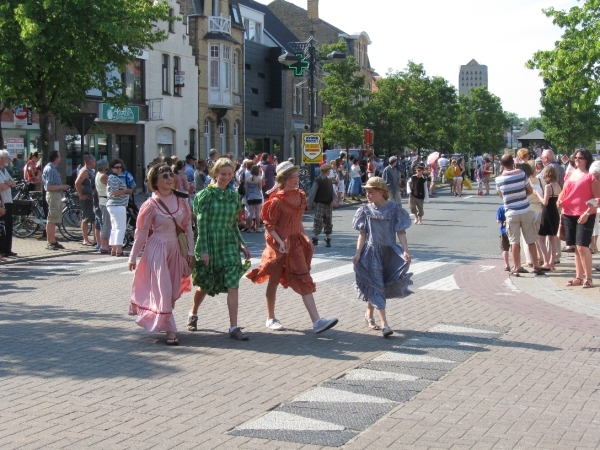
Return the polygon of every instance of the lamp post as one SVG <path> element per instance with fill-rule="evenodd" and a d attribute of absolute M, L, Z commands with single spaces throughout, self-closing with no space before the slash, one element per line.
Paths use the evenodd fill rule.
<path fill-rule="evenodd" d="M 278 59 L 280 63 L 295 71 L 295 76 L 302 77 L 307 69 L 308 71 L 309 97 L 309 129 L 311 133 L 315 132 L 314 114 L 316 110 L 316 105 L 314 93 L 315 91 L 315 75 L 318 62 L 325 61 L 335 63 L 340 63 L 346 60 L 346 54 L 341 52 L 335 51 L 331 52 L 325 57 L 320 57 L 317 52 L 317 40 L 311 35 L 305 42 L 290 42 L 289 44 L 295 53 L 284 52 Z M 310 181 L 314 183 L 315 173 L 314 163 L 310 163 Z"/>
<path fill-rule="evenodd" d="M 510 123 L 510 130 L 511 146 L 510 144 L 511 152 L 513 149 L 513 131 L 517 129 L 513 127 L 515 125 L 512 120 Z M 519 127 L 523 127 L 523 123 L 521 123 L 520 122 Z"/>

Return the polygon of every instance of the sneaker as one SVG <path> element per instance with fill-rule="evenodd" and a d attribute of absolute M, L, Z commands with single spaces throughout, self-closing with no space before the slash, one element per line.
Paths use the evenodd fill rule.
<path fill-rule="evenodd" d="M 318 245 L 318 238 L 314 237 L 313 236 L 312 241 L 313 245 L 316 246 Z"/>
<path fill-rule="evenodd" d="M 48 243 L 45 248 L 48 250 L 58 250 L 58 247 L 56 247 L 56 243 L 52 244 L 53 243 Z"/>
<path fill-rule="evenodd" d="M 384 338 L 389 336 L 393 334 L 394 332 L 389 326 L 385 326 L 387 327 L 382 328 L 382 334 Z"/>
<path fill-rule="evenodd" d="M 239 327 L 236 327 L 233 331 L 229 331 L 229 337 L 233 339 L 247 341 L 248 337 L 243 333 Z"/>
<path fill-rule="evenodd" d="M 326 245 L 326 247 L 329 247 L 330 249 L 331 245 L 331 239 L 329 238 L 330 239 L 325 239 Z"/>
<path fill-rule="evenodd" d="M 198 317 L 197 315 L 189 315 L 188 318 L 187 327 L 188 331 L 197 331 L 197 327 Z"/>
<path fill-rule="evenodd" d="M 58 241 L 53 244 L 55 248 L 60 250 L 65 249 L 64 245 L 63 247 Z"/>
<path fill-rule="evenodd" d="M 522 267 L 520 268 L 519 268 L 517 272 L 520 273 L 524 274 L 529 273 L 527 270 Z"/>
<path fill-rule="evenodd" d="M 281 324 L 278 319 L 274 318 L 272 319 L 267 319 L 265 325 L 268 328 L 275 331 L 279 331 L 284 329 L 284 328 Z"/>
<path fill-rule="evenodd" d="M 313 331 L 317 334 L 327 330 L 333 327 L 338 323 L 338 318 L 326 319 L 320 318 L 316 326 L 313 326 Z"/>

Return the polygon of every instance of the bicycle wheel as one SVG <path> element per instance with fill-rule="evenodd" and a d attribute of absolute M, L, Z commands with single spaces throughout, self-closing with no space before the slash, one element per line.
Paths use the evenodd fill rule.
<path fill-rule="evenodd" d="M 65 239 L 75 241 L 84 239 L 81 230 L 82 213 L 80 209 L 65 207 L 62 212 L 62 221 L 58 229 Z M 88 236 L 91 232 L 93 223 L 88 225 Z"/>
<path fill-rule="evenodd" d="M 39 227 L 39 223 L 36 222 L 36 213 L 37 209 L 33 208 L 30 214 L 26 216 L 13 216 L 13 233 L 16 237 L 21 238 L 26 238 L 31 236 L 38 231 Z"/>

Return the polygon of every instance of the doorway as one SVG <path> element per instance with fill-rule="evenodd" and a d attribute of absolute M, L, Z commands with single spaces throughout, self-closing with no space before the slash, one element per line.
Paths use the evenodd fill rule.
<path fill-rule="evenodd" d="M 136 172 L 135 163 L 135 136 L 129 135 L 116 135 L 116 143 L 118 147 L 119 151 L 119 157 L 124 163 L 127 171 L 131 172 L 134 177 Z"/>

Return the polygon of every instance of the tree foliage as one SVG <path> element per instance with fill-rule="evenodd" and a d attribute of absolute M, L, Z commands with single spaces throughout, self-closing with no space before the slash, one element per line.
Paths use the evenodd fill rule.
<path fill-rule="evenodd" d="M 118 74 L 145 48 L 149 48 L 166 37 L 165 31 L 155 26 L 158 21 L 169 20 L 167 2 L 147 0 L 4 0 L 0 6 L 0 99 L 13 99 L 17 102 L 33 107 L 40 117 L 41 144 L 44 159 L 48 151 L 48 122 L 51 114 L 63 122 L 70 122 L 69 114 L 77 109 L 75 105 L 85 101 L 85 92 L 96 88 L 104 93 L 104 99 L 118 106 L 123 106 L 128 101 Z"/>
<path fill-rule="evenodd" d="M 330 113 L 323 118 L 322 131 L 326 140 L 331 143 L 340 145 L 345 148 L 350 148 L 361 143 L 363 139 L 364 113 L 364 103 L 370 92 L 364 88 L 366 77 L 357 75 L 360 68 L 356 62 L 354 56 L 349 56 L 343 63 L 325 63 L 322 68 L 327 74 L 322 80 L 327 86 L 319 92 L 323 101 L 329 105 Z M 323 44 L 320 51 L 322 57 L 334 51 L 346 52 L 347 48 L 345 42 L 341 41 L 334 44 Z"/>
<path fill-rule="evenodd" d="M 510 126 L 508 117 L 503 110 L 500 99 L 488 91 L 486 87 L 471 89 L 471 97 L 459 96 L 458 129 L 458 139 L 455 144 L 455 151 L 463 153 L 468 153 L 472 151 L 479 154 L 488 153 L 496 153 L 502 149 L 504 145 L 503 132 Z"/>
<path fill-rule="evenodd" d="M 536 52 L 526 65 L 530 68 L 539 70 L 544 82 L 541 99 L 542 107 L 542 118 L 545 128 L 546 137 L 559 151 L 570 152 L 578 146 L 590 144 L 598 134 L 599 127 L 597 102 L 600 95 L 600 17 L 600 6 L 598 0 L 586 0 L 582 6 L 572 7 L 567 11 L 551 8 L 544 10 L 545 15 L 552 18 L 554 24 L 563 29 L 563 35 L 552 50 Z"/>

